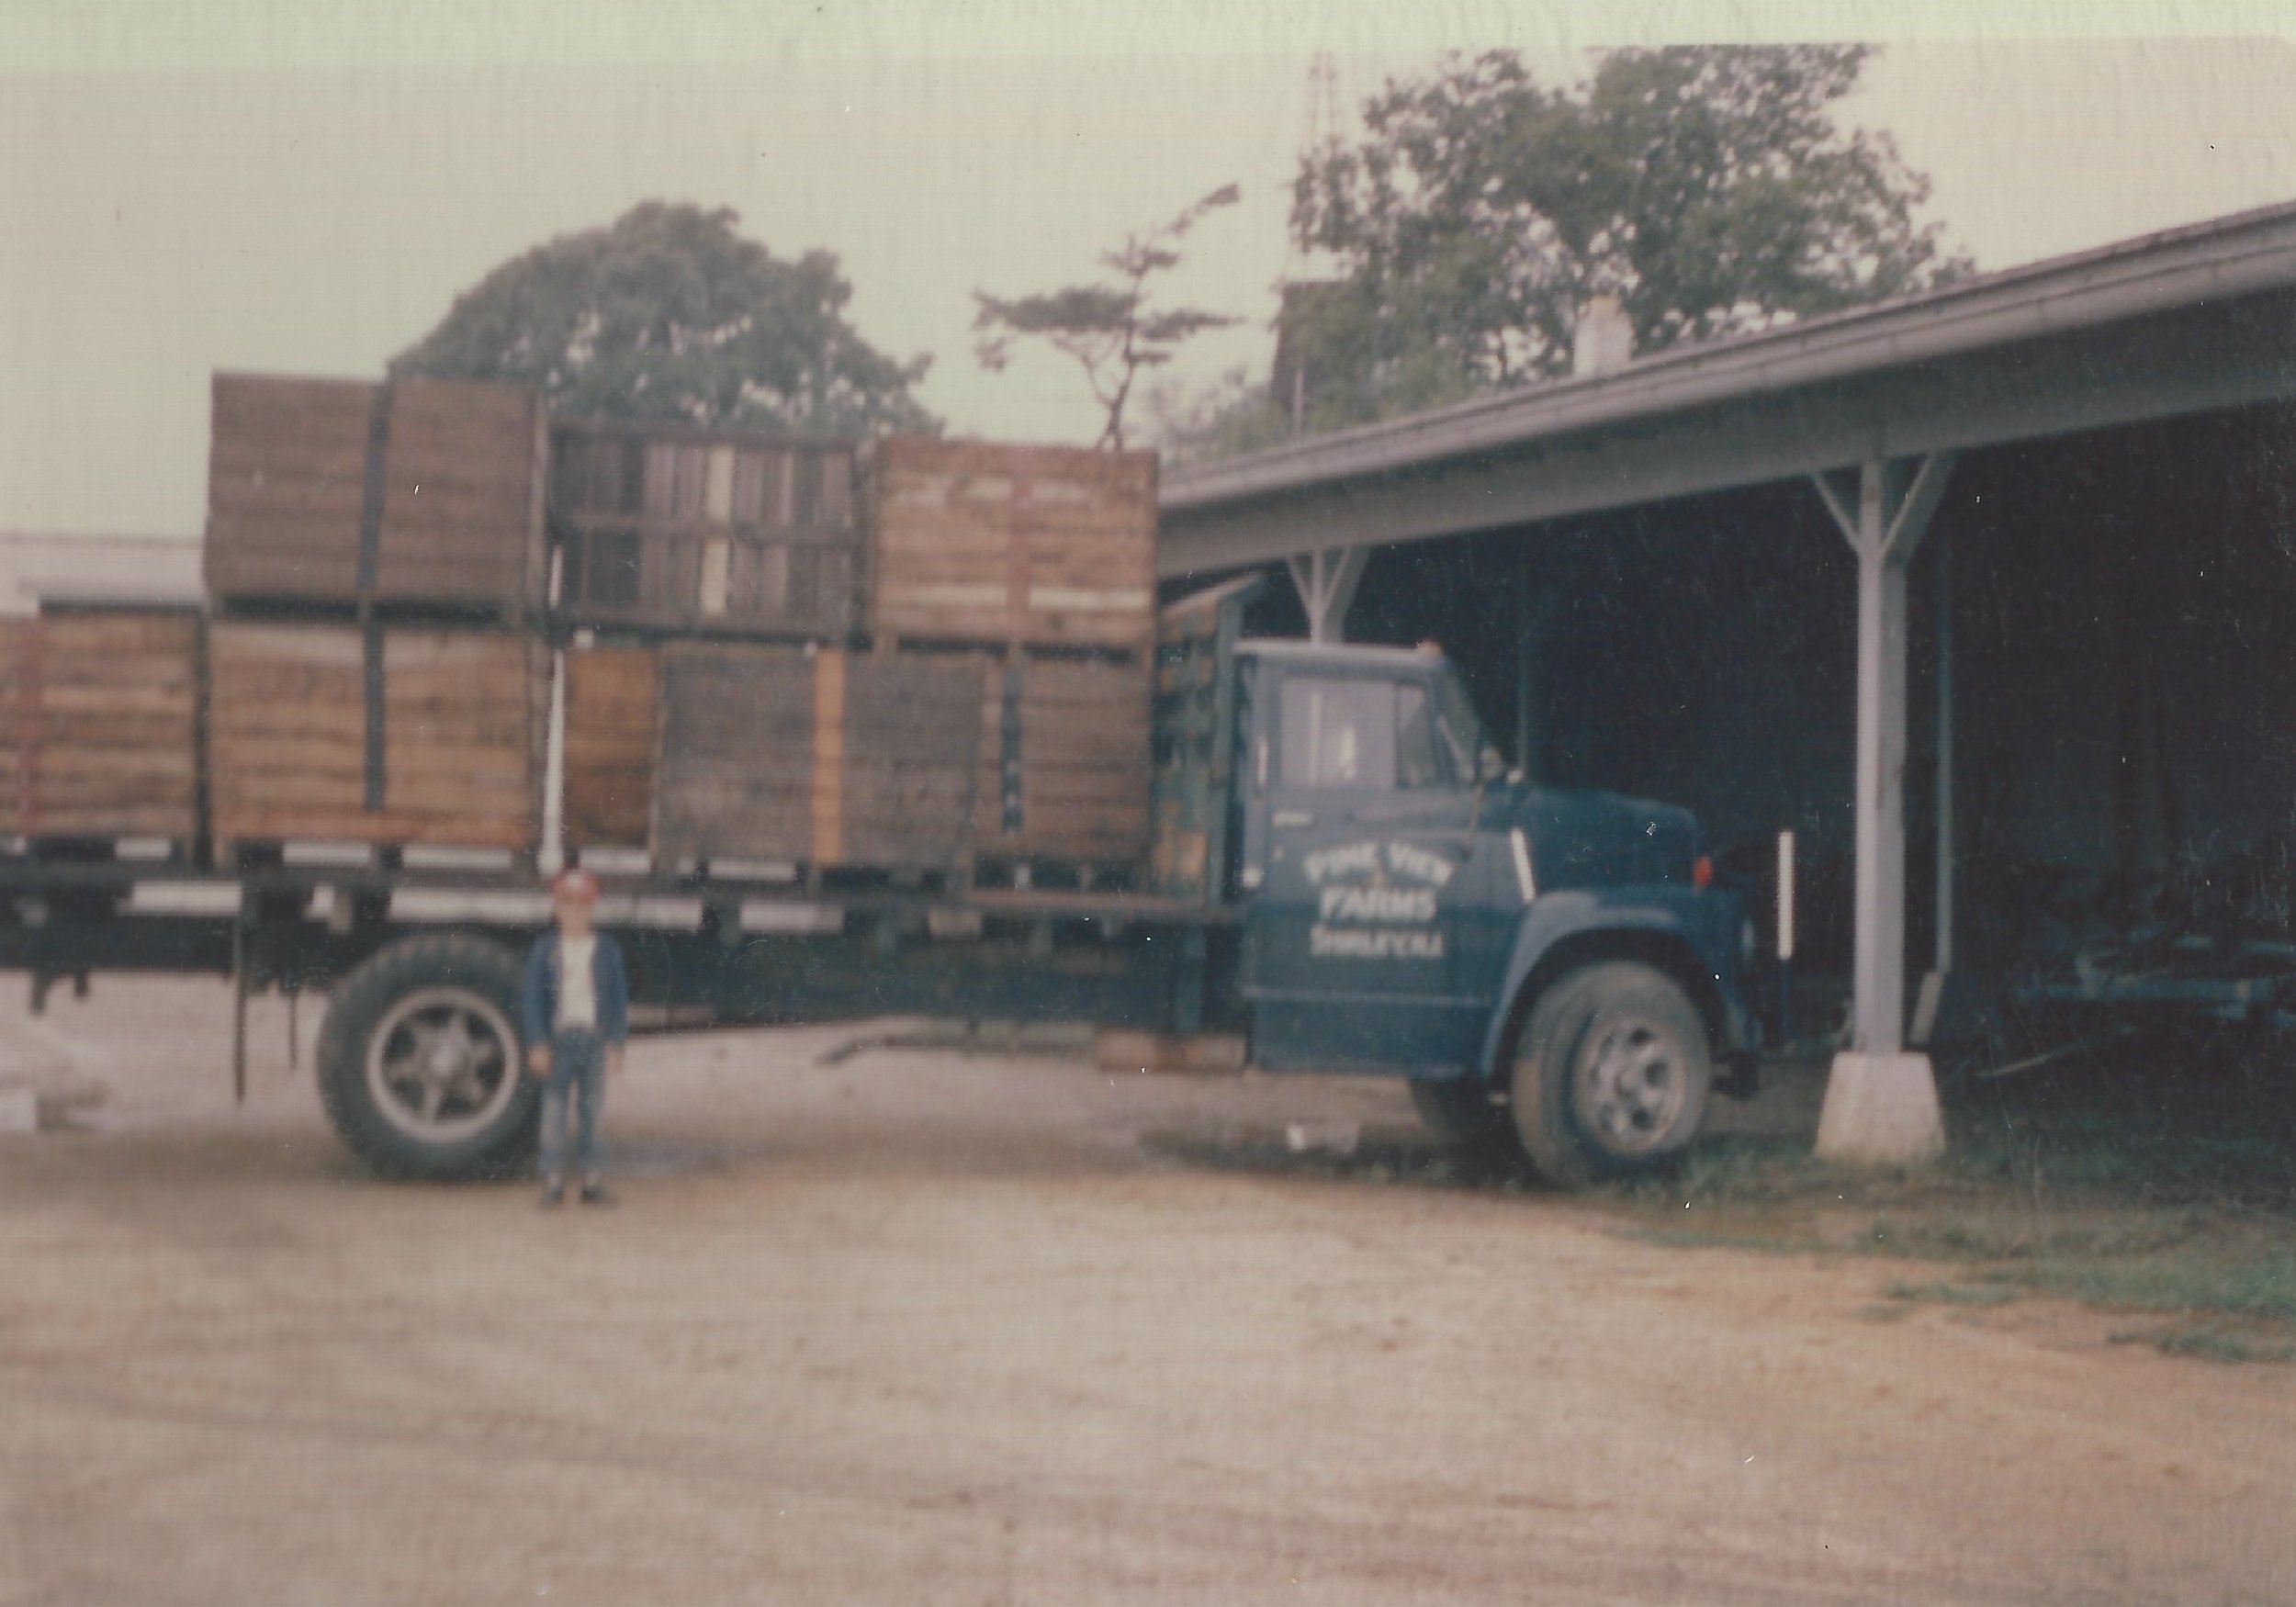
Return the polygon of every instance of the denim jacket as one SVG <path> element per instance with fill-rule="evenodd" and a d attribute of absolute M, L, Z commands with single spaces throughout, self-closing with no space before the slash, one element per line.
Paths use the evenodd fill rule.
<path fill-rule="evenodd" d="M 522 1027 L 528 1044 L 546 1044 L 554 1034 L 558 997 L 559 934 L 554 927 L 535 943 L 528 956 L 522 992 Z M 597 1035 L 605 1044 L 618 1046 L 626 1041 L 629 995 L 626 969 L 620 947 L 611 936 L 598 932 L 591 966 L 598 1017 Z"/>

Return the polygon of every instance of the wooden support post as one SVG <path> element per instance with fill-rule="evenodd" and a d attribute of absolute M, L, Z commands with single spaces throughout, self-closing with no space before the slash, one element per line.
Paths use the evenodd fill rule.
<path fill-rule="evenodd" d="M 1894 1054 L 1902 1047 L 1905 880 L 1903 781 L 1906 755 L 1908 595 L 1906 568 L 1877 539 L 1862 545 L 1860 556 L 1855 803 L 1855 930 L 1853 1048 L 1874 1054 Z M 1877 526 L 1882 500 L 1880 465 L 1874 465 L 1862 478 L 1861 526 Z"/>
<path fill-rule="evenodd" d="M 1950 542 L 1941 537 L 1936 560 L 1937 674 L 1935 721 L 1936 754 L 1934 781 L 1935 860 L 1934 870 L 1934 945 L 1932 967 L 1921 981 L 1908 1038 L 1914 1045 L 1927 1049 L 1952 1018 L 1964 1013 L 1967 990 L 1953 978 L 1955 907 L 1954 870 L 1955 837 L 1953 785 L 1954 747 L 1952 568 Z"/>
<path fill-rule="evenodd" d="M 1318 550 L 1289 559 L 1288 568 L 1307 612 L 1310 640 L 1318 643 L 1343 641 L 1345 623 L 1370 554 L 1367 547 Z"/>
<path fill-rule="evenodd" d="M 1955 822 L 1954 815 L 1953 608 L 1951 541 L 1941 537 L 1937 557 L 1937 669 L 1935 818 L 1936 853 L 1934 972 L 1942 978 L 1953 970 Z"/>
<path fill-rule="evenodd" d="M 1829 1159 L 1900 1164 L 1932 1158 L 1942 1149 L 1943 1132 L 1932 1070 L 1926 1055 L 1905 1051 L 1905 890 L 1904 777 L 1908 705 L 1908 570 L 1943 492 L 1953 458 L 1942 453 L 1921 460 L 1906 484 L 1899 466 L 1874 455 L 1860 466 L 1852 513 L 1846 488 L 1821 475 L 1815 486 L 1857 556 L 1859 566 L 1852 1042 L 1832 1065 L 1818 1139 L 1818 1154 Z"/>

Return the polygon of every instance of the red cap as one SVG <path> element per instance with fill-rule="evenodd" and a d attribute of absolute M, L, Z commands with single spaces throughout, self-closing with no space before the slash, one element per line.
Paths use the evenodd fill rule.
<path fill-rule="evenodd" d="M 554 897 L 594 903 L 600 895 L 600 886 L 595 875 L 579 865 L 563 870 L 553 882 Z"/>

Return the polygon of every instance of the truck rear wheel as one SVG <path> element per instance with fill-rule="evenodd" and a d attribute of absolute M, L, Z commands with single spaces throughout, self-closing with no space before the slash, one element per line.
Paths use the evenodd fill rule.
<path fill-rule="evenodd" d="M 337 986 L 319 1039 L 319 1084 L 328 1117 L 347 1146 L 370 1170 L 388 1177 L 432 1181 L 504 1176 L 523 1168 L 530 1153 L 538 1107 L 538 1085 L 522 1075 L 523 1052 L 516 1024 L 522 975 L 517 957 L 496 942 L 459 934 L 402 939 L 380 950 L 349 972 Z"/>
<path fill-rule="evenodd" d="M 1571 1189 L 1657 1169 L 1686 1148 L 1703 1124 L 1713 1077 L 1711 1051 L 1703 1017 L 1679 986 L 1660 972 L 1638 962 L 1614 961 L 1592 965 L 1560 980 L 1541 996 L 1523 1031 L 1513 1073 L 1513 1114 L 1516 1134 L 1534 1170 L 1552 1186 Z"/>
<path fill-rule="evenodd" d="M 1440 1141 L 1460 1149 L 1481 1150 L 1503 1144 L 1511 1133 L 1508 1112 L 1493 1104 L 1489 1086 L 1476 1077 L 1435 1082 L 1414 1081 L 1409 1084 L 1412 1102 L 1424 1126 Z"/>

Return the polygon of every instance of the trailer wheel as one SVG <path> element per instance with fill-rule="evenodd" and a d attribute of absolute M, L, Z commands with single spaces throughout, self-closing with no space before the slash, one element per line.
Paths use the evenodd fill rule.
<path fill-rule="evenodd" d="M 1596 963 L 1559 981 L 1539 998 L 1522 1034 L 1512 1077 L 1514 1130 L 1534 1170 L 1553 1186 L 1572 1189 L 1657 1169 L 1687 1147 L 1703 1124 L 1713 1078 L 1712 1057 L 1703 1017 L 1679 986 L 1661 972 L 1639 962 Z"/>
<path fill-rule="evenodd" d="M 374 1172 L 387 1177 L 436 1181 L 506 1176 L 523 1168 L 530 1153 L 538 1107 L 538 1085 L 522 1075 L 523 1051 L 516 1023 L 522 975 L 517 957 L 495 942 L 461 934 L 402 939 L 377 952 L 347 974 L 337 986 L 322 1028 L 318 1051 L 319 1084 L 328 1117 L 349 1149 Z"/>
<path fill-rule="evenodd" d="M 1440 1142 L 1460 1149 L 1483 1150 L 1504 1144 L 1511 1132 L 1509 1114 L 1492 1102 L 1491 1087 L 1477 1077 L 1437 1081 L 1413 1081 L 1409 1084 L 1412 1102 L 1424 1126 Z"/>

